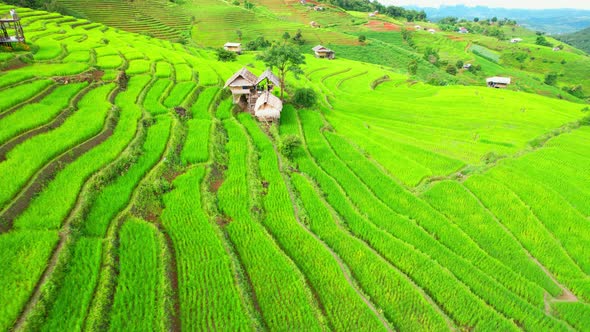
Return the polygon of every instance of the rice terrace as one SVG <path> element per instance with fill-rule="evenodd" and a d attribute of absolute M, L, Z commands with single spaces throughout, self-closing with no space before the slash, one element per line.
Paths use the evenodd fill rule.
<path fill-rule="evenodd" d="M 590 55 L 542 32 L 529 30 L 509 18 L 465 19 L 450 17 L 433 23 L 423 11 L 362 0 L 0 0 L 0 293 L 0 331 L 590 331 Z"/>

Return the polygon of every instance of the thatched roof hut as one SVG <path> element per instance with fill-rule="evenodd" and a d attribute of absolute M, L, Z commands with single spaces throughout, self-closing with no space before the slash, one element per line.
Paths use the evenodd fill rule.
<path fill-rule="evenodd" d="M 325 47 L 321 45 L 318 45 L 311 49 L 314 51 L 316 57 L 319 58 L 323 58 L 334 59 L 335 57 L 335 52 L 332 50 Z"/>
<path fill-rule="evenodd" d="M 239 54 L 242 52 L 241 43 L 232 42 L 228 42 L 224 44 L 224 49 L 228 51 L 234 52 Z"/>
<path fill-rule="evenodd" d="M 274 86 L 280 86 L 280 82 L 279 78 L 274 75 L 270 69 L 266 69 L 258 78 L 256 85 L 260 85 L 262 83 L 266 81 L 268 83 L 269 91 L 270 89 L 271 91 Z"/>
<path fill-rule="evenodd" d="M 259 120 L 266 121 L 273 121 L 279 119 L 283 106 L 282 101 L 277 97 L 268 91 L 264 91 L 258 98 L 254 107 L 254 114 Z"/>
<path fill-rule="evenodd" d="M 252 74 L 245 66 L 239 71 L 237 72 L 225 82 L 224 88 L 229 87 L 231 91 L 234 98 L 234 103 L 238 103 L 241 95 L 250 95 L 252 91 L 255 91 L 257 83 L 257 79 L 256 75 Z"/>
<path fill-rule="evenodd" d="M 506 88 L 510 83 L 511 85 L 511 78 L 505 77 L 491 77 L 486 79 L 487 86 L 493 88 Z"/>

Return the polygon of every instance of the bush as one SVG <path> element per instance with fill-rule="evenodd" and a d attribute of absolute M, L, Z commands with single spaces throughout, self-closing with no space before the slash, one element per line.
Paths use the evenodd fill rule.
<path fill-rule="evenodd" d="M 555 85 L 557 81 L 557 77 L 558 77 L 556 73 L 550 73 L 545 76 L 544 83 L 548 85 Z"/>
<path fill-rule="evenodd" d="M 581 126 L 590 126 L 590 116 L 585 116 L 587 117 L 582 118 L 579 122 Z"/>
<path fill-rule="evenodd" d="M 293 98 L 293 103 L 301 107 L 309 108 L 316 104 L 317 98 L 316 92 L 313 89 L 309 88 L 301 88 L 296 90 L 294 95 Z"/>
<path fill-rule="evenodd" d="M 279 147 L 280 152 L 289 159 L 293 154 L 294 152 L 302 143 L 301 139 L 298 136 L 294 135 L 286 135 L 281 141 Z"/>
<path fill-rule="evenodd" d="M 256 39 L 251 41 L 246 44 L 246 49 L 254 51 L 260 49 L 266 48 L 270 46 L 272 44 L 262 36 L 261 36 Z"/>
<path fill-rule="evenodd" d="M 236 61 L 237 56 L 236 53 L 226 50 L 222 48 L 220 48 L 216 50 L 218 62 L 219 61 L 228 62 L 232 61 Z"/>
<path fill-rule="evenodd" d="M 456 63 L 456 68 L 458 69 L 462 69 L 464 65 L 464 62 L 462 60 L 458 60 Z"/>
<path fill-rule="evenodd" d="M 456 66 L 454 66 L 450 64 L 448 66 L 447 64 L 446 72 L 452 75 L 456 75 L 457 74 L 457 70 Z"/>
<path fill-rule="evenodd" d="M 359 35 L 358 40 L 360 43 L 364 43 L 366 40 L 366 36 L 364 35 Z"/>
<path fill-rule="evenodd" d="M 416 74 L 418 70 L 418 61 L 416 60 L 412 60 L 408 65 L 408 73 L 411 75 L 416 75 Z"/>

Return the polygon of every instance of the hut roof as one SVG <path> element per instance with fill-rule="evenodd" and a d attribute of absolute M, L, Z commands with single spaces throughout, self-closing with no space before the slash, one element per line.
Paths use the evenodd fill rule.
<path fill-rule="evenodd" d="M 253 74 L 245 67 L 244 66 L 241 70 L 236 73 L 226 81 L 224 88 L 226 88 L 235 81 L 241 78 L 246 81 L 249 85 L 253 85 L 252 86 L 257 84 L 257 77 Z M 244 84 L 240 84 L 238 85 L 242 85 Z"/>
<path fill-rule="evenodd" d="M 506 84 L 510 84 L 511 82 L 511 78 L 503 77 L 489 77 L 491 78 L 487 78 L 486 81 L 488 83 L 493 83 Z"/>
<path fill-rule="evenodd" d="M 318 46 L 315 46 L 312 50 L 316 52 L 320 51 L 324 51 L 331 52 L 331 50 L 321 45 L 316 45 Z"/>
<path fill-rule="evenodd" d="M 268 91 L 264 91 L 258 98 L 254 108 L 255 116 L 259 118 L 269 118 L 276 119 L 280 118 L 280 114 L 282 110 L 283 106 L 282 101 L 277 97 Z"/>
<path fill-rule="evenodd" d="M 267 69 L 261 74 L 256 83 L 257 84 L 261 83 L 264 79 L 268 79 L 271 82 L 276 86 L 279 86 L 280 84 L 280 80 L 274 75 L 270 69 Z"/>
<path fill-rule="evenodd" d="M 224 47 L 237 47 L 241 46 L 241 43 L 232 42 L 228 42 L 224 44 Z"/>

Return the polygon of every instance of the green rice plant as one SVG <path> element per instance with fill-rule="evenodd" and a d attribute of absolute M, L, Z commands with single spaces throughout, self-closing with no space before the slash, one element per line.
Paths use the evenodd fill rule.
<path fill-rule="evenodd" d="M 100 267 L 102 246 L 100 239 L 87 237 L 80 237 L 75 243 L 67 273 L 61 282 L 61 286 L 59 291 L 54 299 L 46 317 L 40 327 L 40 331 L 54 331 L 58 330 L 79 331 L 83 329 L 86 312 L 92 297 L 93 287 L 87 287 L 93 285 L 97 282 Z"/>
<path fill-rule="evenodd" d="M 154 116 L 160 114 L 166 113 L 169 111 L 162 103 L 162 101 L 166 96 L 165 92 L 172 86 L 172 81 L 165 79 L 157 79 L 154 83 L 150 88 L 146 95 L 144 102 L 144 106 L 149 113 Z"/>
<path fill-rule="evenodd" d="M 193 118 L 206 119 L 210 119 L 211 117 L 210 108 L 213 102 L 215 97 L 219 94 L 220 90 L 218 87 L 208 87 L 199 93 L 197 101 L 192 105 L 190 111 Z"/>
<path fill-rule="evenodd" d="M 70 75 L 76 75 L 81 73 L 89 68 L 88 64 L 82 63 L 67 63 L 63 64 L 59 63 L 53 64 L 36 64 L 38 63 L 7 72 L 0 76 L 0 87 L 2 87 L 22 81 L 30 78 L 39 77 L 65 76 Z"/>
<path fill-rule="evenodd" d="M 260 156 L 258 163 L 260 170 L 260 175 L 268 184 L 266 194 L 262 200 L 265 213 L 262 222 L 289 256 L 305 275 L 316 292 L 324 308 L 331 326 L 336 330 L 346 331 L 355 330 L 383 330 L 383 325 L 376 316 L 362 301 L 344 275 L 336 260 L 331 256 L 331 252 L 324 247 L 300 224 L 296 220 L 293 214 L 293 209 L 288 190 L 282 177 L 274 147 L 249 114 L 242 112 L 239 116 L 240 121 L 246 128 L 252 138 Z M 421 321 L 420 326 L 427 328 L 425 323 Z M 408 328 L 412 325 L 408 321 Z"/>
<path fill-rule="evenodd" d="M 333 217 L 328 208 L 321 203 L 321 199 L 310 184 L 301 175 L 292 174 L 292 181 L 298 191 L 308 216 L 311 229 L 335 250 L 351 268 L 358 281 L 365 291 L 391 321 L 397 322 L 399 313 L 394 305 L 400 301 L 408 301 L 406 297 L 407 291 L 401 294 L 397 294 L 398 288 L 390 289 L 391 285 L 401 285 L 399 273 L 371 250 L 375 242 L 370 242 L 370 246 L 342 230 L 349 227 L 356 230 L 364 228 L 363 234 L 369 229 L 356 222 L 352 214 L 343 214 L 347 223 L 337 228 L 338 222 Z M 430 293 L 435 299 L 444 300 L 444 307 L 455 323 L 484 329 L 493 326 L 500 327 L 504 330 L 515 330 L 517 329 L 488 307 L 479 299 L 470 294 L 464 286 L 449 287 L 449 283 L 443 294 L 439 291 Z M 422 264 L 419 268 L 431 277 L 433 283 L 447 283 L 454 278 L 445 275 L 449 273 L 441 269 L 437 269 L 431 264 Z M 431 325 L 438 321 L 439 329 L 444 329 L 440 316 L 437 318 L 431 318 Z M 333 201 L 338 198 L 330 192 L 326 198 Z M 337 210 L 341 207 L 331 203 Z M 428 311 L 432 310 L 432 306 L 426 307 Z M 424 311 L 415 313 L 423 315 Z M 404 257 L 404 261 L 410 258 Z"/>
<path fill-rule="evenodd" d="M 542 179 L 536 179 L 527 174 L 510 167 L 496 167 L 488 174 L 502 183 L 505 183 L 532 211 L 539 220 L 556 239 L 561 243 L 563 247 L 582 270 L 586 273 L 590 273 L 590 258 L 587 253 L 590 246 L 590 234 L 584 231 L 587 227 L 588 219 L 564 200 L 559 193 L 537 182 Z M 572 231 L 578 235 L 571 237 Z"/>
<path fill-rule="evenodd" d="M 164 241 L 155 226 L 142 220 L 132 218 L 127 220 L 121 228 L 119 235 L 119 270 L 111 315 L 109 330 L 114 331 L 163 331 L 167 330 L 166 323 L 167 319 L 164 310 L 165 295 L 162 291 L 166 288 L 162 285 L 165 268 L 162 256 Z"/>
<path fill-rule="evenodd" d="M 199 330 L 216 329 L 245 330 L 251 328 L 250 318 L 245 314 L 233 274 L 231 259 L 224 248 L 222 237 L 214 225 L 210 222 L 201 205 L 201 194 L 200 189 L 206 170 L 202 167 L 194 167 L 174 181 L 174 190 L 163 196 L 165 208 L 162 213 L 161 219 L 166 231 L 170 234 L 176 254 L 176 259 L 178 278 L 178 290 L 180 311 L 181 315 L 180 319 L 183 330 Z"/>
<path fill-rule="evenodd" d="M 216 117 L 223 120 L 224 119 L 229 119 L 232 115 L 232 114 L 234 107 L 231 100 L 230 99 L 226 99 L 221 102 L 217 108 L 216 113 Z"/>
<path fill-rule="evenodd" d="M 97 196 L 93 205 L 87 215 L 81 230 L 83 235 L 103 237 L 113 217 L 127 205 L 135 188 L 148 171 L 158 162 L 164 152 L 171 128 L 171 119 L 168 117 L 158 117 L 155 123 L 148 128 L 146 141 L 143 145 L 143 152 L 135 162 L 120 176 L 113 182 L 104 188 Z"/>
<path fill-rule="evenodd" d="M 39 51 L 34 55 L 34 59 L 38 61 L 49 60 L 54 59 L 60 56 L 63 51 L 61 43 L 60 43 L 55 40 L 48 38 L 43 38 L 36 41 L 37 46 L 39 47 Z"/>
<path fill-rule="evenodd" d="M 426 252 L 442 253 L 449 249 L 471 261 L 477 263 L 482 270 L 486 271 L 492 269 L 496 271 L 493 277 L 532 303 L 539 303 L 542 299 L 542 290 L 538 287 L 516 285 L 514 281 L 527 285 L 527 281 L 521 278 L 498 261 L 492 259 L 483 251 L 460 229 L 440 226 L 446 224 L 446 220 L 427 205 L 419 201 L 394 182 L 389 179 L 373 165 L 357 153 L 350 146 L 333 135 L 327 134 L 332 144 L 338 143 L 333 153 L 319 134 L 322 124 L 317 113 L 302 111 L 303 126 L 310 151 L 322 167 L 339 181 L 355 203 L 375 222 L 379 222 L 386 226 L 389 230 L 398 236 L 405 233 L 405 241 L 411 243 Z M 404 229 L 391 226 L 409 224 L 401 218 L 390 215 L 388 208 L 393 212 L 408 214 L 417 220 L 422 227 L 436 234 L 436 238 L 444 245 L 434 243 L 432 235 L 428 236 L 423 232 L 408 226 Z M 363 195 L 361 190 L 365 185 L 370 187 L 381 200 L 381 202 L 370 199 L 373 194 L 366 189 Z M 343 160 L 347 161 L 356 174 L 347 169 L 347 165 L 339 161 L 334 153 L 338 154 Z M 412 204 L 396 204 L 395 198 L 405 197 L 405 201 Z M 386 222 L 392 217 L 400 221 L 393 224 Z M 452 255 L 445 254 L 444 258 L 449 259 Z M 335 157 L 327 158 L 330 154 Z M 392 195 L 396 189 L 396 196 Z M 420 205 L 420 209 L 415 208 Z"/>
<path fill-rule="evenodd" d="M 117 96 L 115 103 L 120 109 L 119 120 L 110 137 L 105 141 L 83 155 L 56 174 L 55 178 L 47 184 L 43 191 L 32 200 L 28 207 L 15 221 L 15 228 L 38 228 L 59 229 L 73 206 L 83 185 L 90 176 L 117 158 L 133 138 L 136 132 L 141 115 L 141 109 L 135 102 L 140 93 L 150 80 L 149 76 L 135 76 L 130 79 L 127 90 Z M 54 206 L 51 210 L 47 212 L 47 206 Z"/>
<path fill-rule="evenodd" d="M 322 326 L 312 300 L 312 295 L 298 269 L 286 256 L 261 224 L 252 220 L 248 183 L 248 156 L 250 152 L 247 139 L 243 130 L 234 120 L 224 120 L 224 126 L 228 133 L 229 139 L 226 146 L 229 156 L 228 170 L 225 174 L 225 180 L 219 189 L 217 195 L 220 212 L 229 220 L 229 224 L 225 226 L 225 230 L 237 253 L 244 268 L 250 279 L 264 320 L 269 329 L 305 329 L 310 331 L 321 330 Z"/>
<path fill-rule="evenodd" d="M 12 107 L 17 105 L 33 97 L 41 92 L 50 86 L 53 82 L 50 80 L 38 80 L 31 83 L 23 85 L 19 85 L 8 89 L 3 90 L 2 93 L 11 96 L 11 98 L 2 98 L 0 101 L 0 114 Z"/>
<path fill-rule="evenodd" d="M 3 184 L 3 189 L 0 193 L 0 206 L 4 206 L 12 198 L 43 165 L 55 157 L 97 134 L 103 129 L 110 107 L 107 97 L 114 87 L 112 83 L 91 90 L 78 104 L 78 111 L 71 116 L 57 129 L 36 136 L 19 145 L 6 154 L 6 160 L 0 164 L 0 180 Z M 37 151 L 32 155 L 30 151 Z"/>
<path fill-rule="evenodd" d="M 88 85 L 84 83 L 77 83 L 58 87 L 50 94 L 38 102 L 27 104 L 15 112 L 1 119 L 0 120 L 0 145 L 20 134 L 44 124 L 55 118 L 59 114 L 66 109 L 72 98 L 84 88 Z"/>
<path fill-rule="evenodd" d="M 383 206 L 375 205 L 371 207 L 370 202 L 371 192 L 359 197 L 363 184 L 357 185 L 354 190 L 349 186 L 355 175 L 340 176 L 347 166 L 333 167 L 337 159 L 330 156 L 331 152 L 321 147 L 322 143 L 314 135 L 315 130 L 309 131 L 305 130 L 306 138 L 313 155 L 327 171 L 342 184 L 355 203 L 360 204 L 361 211 L 368 214 L 371 220 L 388 232 L 401 238 L 434 257 L 446 267 L 450 269 L 464 282 L 476 291 L 478 295 L 494 303 L 494 307 L 506 314 L 517 315 L 518 319 L 529 326 L 551 326 L 555 329 L 560 325 L 544 315 L 536 306 L 542 307 L 543 291 L 489 257 L 462 234 L 442 220 L 426 206 L 410 195 L 394 189 L 397 184 L 391 183 L 385 184 L 382 178 L 379 183 L 390 194 L 396 191 L 396 198 L 389 198 L 383 201 L 401 203 L 395 208 L 400 208 L 408 203 L 413 202 L 404 209 L 404 213 L 410 213 L 416 220 L 435 231 L 436 241 L 430 239 L 422 232 L 408 224 L 408 221 L 388 213 L 388 217 L 383 213 L 387 213 Z M 495 270 L 493 277 L 488 276 L 451 252 L 450 248 L 481 266 L 483 271 Z M 314 119 L 309 112 L 300 112 L 308 127 L 313 127 Z M 386 256 L 401 249 L 384 248 L 379 252 Z M 532 303 L 532 306 L 505 289 L 503 285 Z M 418 271 L 402 266 L 403 269 L 416 278 Z M 396 242 L 383 240 L 380 245 L 392 245 Z M 442 227 L 427 224 L 432 222 L 443 223 Z M 442 246 L 437 241 L 448 243 L 449 249 Z M 425 276 L 421 276 L 422 282 L 432 282 Z M 369 181 L 369 172 L 364 172 L 363 177 Z M 338 151 L 352 152 L 351 147 Z M 418 205 L 422 207 L 420 210 L 412 211 Z M 364 160 L 356 156 L 351 160 Z M 459 242 L 463 248 L 473 248 L 463 250 L 458 246 Z M 453 235 L 443 235 L 447 232 L 456 233 Z M 453 238 L 453 242 L 444 239 Z M 402 262 L 398 259 L 394 259 L 395 262 Z M 395 222 L 391 222 L 391 218 L 395 218 Z M 380 216 L 379 211 L 384 211 Z M 417 212 L 423 215 L 417 216 Z"/>
<path fill-rule="evenodd" d="M 183 164 L 193 164 L 207 161 L 209 158 L 209 146 L 208 142 L 210 133 L 211 121 L 207 119 L 192 119 L 187 121 L 188 130 L 187 134 L 187 138 L 181 154 L 181 157 Z"/>
<path fill-rule="evenodd" d="M 474 193 L 491 212 L 508 228 L 527 250 L 559 280 L 569 286 L 573 284 L 568 280 L 584 279 L 585 274 L 564 249 L 560 242 L 551 234 L 532 212 L 529 207 L 524 204 L 522 200 L 504 185 L 487 176 L 474 175 L 465 182 L 465 186 Z"/>
<path fill-rule="evenodd" d="M 90 62 L 90 53 L 87 51 L 79 51 L 75 52 L 71 52 L 62 60 L 67 63 L 77 62 L 86 63 Z"/>
<path fill-rule="evenodd" d="M 129 68 L 125 72 L 129 75 L 133 75 L 150 73 L 151 69 L 151 63 L 149 60 L 139 59 L 137 60 L 133 60 L 129 62 Z"/>
<path fill-rule="evenodd" d="M 112 69 L 121 67 L 123 64 L 123 59 L 118 55 L 109 55 L 105 56 L 101 56 L 97 58 L 97 66 L 102 69 Z"/>
<path fill-rule="evenodd" d="M 11 285 L 0 293 L 0 329 L 7 331 L 10 330 L 30 297 L 37 282 L 47 265 L 50 256 L 58 240 L 58 236 L 57 232 L 40 231 L 18 231 L 14 232 L 6 233 L 0 235 L 0 249 L 2 253 L 0 256 L 0 266 L 3 272 L 0 276 L 0 280 L 3 285 Z"/>
<path fill-rule="evenodd" d="M 495 63 L 499 63 L 500 61 L 500 56 L 498 53 L 491 50 L 483 46 L 477 45 L 471 45 L 470 50 L 475 54 L 485 58 Z"/>
<path fill-rule="evenodd" d="M 171 64 L 170 64 L 166 62 L 156 62 L 156 77 L 161 78 L 170 78 L 172 71 Z"/>
<path fill-rule="evenodd" d="M 193 71 L 191 67 L 187 64 L 185 63 L 182 63 L 178 64 L 174 64 L 175 73 L 176 77 L 176 81 L 182 82 L 183 81 L 193 81 Z"/>
<path fill-rule="evenodd" d="M 451 181 L 444 181 L 438 183 L 420 196 L 422 198 L 456 224 L 460 226 L 470 237 L 477 241 L 481 248 L 491 255 L 545 289 L 554 297 L 560 293 L 559 287 L 542 271 L 540 267 L 531 260 L 528 253 L 504 226 L 496 220 L 494 216 L 481 206 L 477 197 L 473 195 L 458 183 Z"/>
<path fill-rule="evenodd" d="M 168 108 L 172 108 L 177 106 L 181 106 L 187 97 L 196 87 L 196 83 L 192 82 L 181 82 L 175 84 L 169 94 L 164 100 L 163 105 Z"/>
<path fill-rule="evenodd" d="M 574 302 L 563 302 L 557 301 L 552 303 L 551 304 L 551 309 L 556 312 L 557 317 L 564 320 L 568 322 L 571 326 L 580 331 L 584 331 L 590 329 L 590 305 L 586 303 Z"/>

